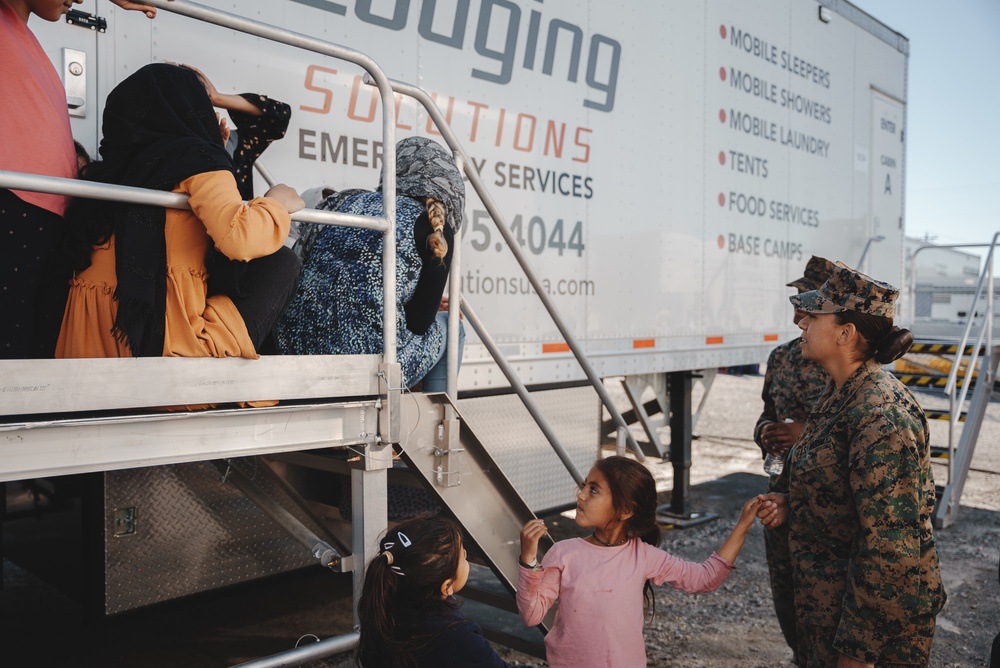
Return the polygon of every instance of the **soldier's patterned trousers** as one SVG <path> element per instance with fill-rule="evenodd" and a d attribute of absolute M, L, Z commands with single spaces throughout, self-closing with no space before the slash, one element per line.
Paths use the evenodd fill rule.
<path fill-rule="evenodd" d="M 935 616 L 929 616 L 926 621 L 921 620 L 918 635 L 890 639 L 884 647 L 879 661 L 875 664 L 877 668 L 926 668 L 929 664 L 929 658 L 935 627 Z M 799 665 L 808 668 L 835 668 L 840 655 L 833 647 L 837 628 L 799 624 L 798 630 L 799 648 L 798 654 Z"/>

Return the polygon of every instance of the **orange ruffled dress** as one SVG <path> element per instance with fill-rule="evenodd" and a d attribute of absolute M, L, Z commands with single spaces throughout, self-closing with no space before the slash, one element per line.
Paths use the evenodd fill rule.
<path fill-rule="evenodd" d="M 167 209 L 165 219 L 167 274 L 164 356 L 258 358 L 243 320 L 232 301 L 225 295 L 207 297 L 206 254 L 212 243 L 230 259 L 249 260 L 270 255 L 281 247 L 288 235 L 290 220 L 288 212 L 274 198 L 258 197 L 245 204 L 240 197 L 235 179 L 229 171 L 215 171 L 194 175 L 181 182 L 174 191 L 190 195 L 191 210 Z M 56 352 L 58 358 L 132 357 L 132 353 L 125 342 L 117 340 L 111 333 L 118 306 L 113 297 L 117 284 L 114 237 L 106 244 L 94 249 L 91 266 L 76 275 L 72 281 Z"/>

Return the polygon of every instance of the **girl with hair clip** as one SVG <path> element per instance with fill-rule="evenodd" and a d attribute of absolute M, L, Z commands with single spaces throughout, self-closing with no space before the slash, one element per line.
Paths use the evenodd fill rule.
<path fill-rule="evenodd" d="M 356 657 L 360 665 L 366 668 L 501 668 L 506 666 L 483 636 L 480 626 L 458 612 L 462 602 L 454 596 L 467 582 L 469 567 L 459 525 L 449 518 L 424 514 L 405 520 L 388 530 L 380 543 L 380 552 L 368 565 L 358 607 L 360 639 Z"/>
<path fill-rule="evenodd" d="M 463 179 L 450 152 L 426 137 L 408 137 L 396 145 L 396 182 L 397 354 L 406 388 L 422 381 L 424 392 L 446 391 L 447 372 L 447 300 L 442 300 L 458 231 L 464 215 L 465 195 Z M 340 226 L 301 224 L 296 249 L 304 265 L 297 290 L 274 335 L 283 354 L 373 354 L 382 352 L 383 336 L 382 233 Z M 368 216 L 382 216 L 383 206 L 381 184 L 378 191 L 345 190 L 331 195 L 317 208 Z M 459 357 L 460 364 L 464 331 L 460 326 Z"/>
<path fill-rule="evenodd" d="M 666 583 L 687 593 L 713 592 L 729 575 L 757 512 L 759 500 L 755 497 L 744 504 L 737 524 L 717 552 L 701 564 L 684 561 L 659 548 L 661 536 L 656 520 L 656 491 L 654 478 L 645 466 L 626 457 L 614 456 L 597 460 L 577 493 L 576 524 L 593 532 L 587 537 L 559 541 L 545 554 L 540 566 L 536 558 L 539 539 L 548 532 L 542 520 L 531 520 L 522 527 L 519 578 L 516 599 L 522 621 L 530 626 L 539 624 L 555 601 L 560 601 L 553 626 L 545 639 L 549 667 L 608 667 L 633 668 L 647 665 L 642 627 L 645 608 L 655 613 L 653 585 Z"/>
<path fill-rule="evenodd" d="M 772 493 L 762 496 L 761 520 L 770 529 L 787 522 L 793 577 L 799 665 L 806 667 L 928 666 L 936 616 L 946 602 L 934 540 L 931 517 L 936 500 L 925 414 L 907 388 L 882 366 L 904 355 L 914 340 L 909 331 L 893 325 L 898 290 L 838 262 L 821 288 L 789 297 L 794 307 L 807 315 L 799 321 L 801 357 L 820 363 L 832 380 L 817 400 L 801 433 L 787 457 L 785 468 Z"/>
<path fill-rule="evenodd" d="M 94 181 L 172 191 L 189 195 L 190 210 L 77 199 L 69 211 L 76 266 L 56 351 L 57 357 L 183 356 L 188 357 L 258 357 L 261 346 L 292 293 L 301 264 L 291 250 L 282 246 L 289 232 L 290 214 L 304 205 L 294 190 L 283 184 L 274 186 L 262 197 L 243 202 L 225 142 L 228 130 L 218 119 L 205 84 L 194 70 L 163 63 L 146 65 L 120 83 L 108 96 L 104 112 L 101 160 L 86 167 L 85 178 Z M 213 247 L 233 260 L 248 261 L 238 293 L 210 293 L 206 258 Z"/>

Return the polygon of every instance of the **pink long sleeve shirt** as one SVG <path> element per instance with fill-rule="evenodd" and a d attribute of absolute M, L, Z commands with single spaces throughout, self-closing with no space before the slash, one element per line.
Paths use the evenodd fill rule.
<path fill-rule="evenodd" d="M 65 178 L 77 178 L 77 162 L 67 107 L 66 94 L 59 76 L 38 40 L 7 2 L 0 0 L 0 169 Z M 63 216 L 69 201 L 66 196 L 15 190 L 14 194 L 23 201 Z"/>
<path fill-rule="evenodd" d="M 595 546 L 581 537 L 557 542 L 542 559 L 542 569 L 536 570 L 520 567 L 516 599 L 522 621 L 529 626 L 538 625 L 557 598 L 559 603 L 553 627 L 545 638 L 548 664 L 553 667 L 580 667 L 633 668 L 646 665 L 642 592 L 647 579 L 658 585 L 666 583 L 687 593 L 705 593 L 715 590 L 734 568 L 734 564 L 715 553 L 701 565 L 680 559 L 658 548 L 634 539 L 619 547 Z"/>

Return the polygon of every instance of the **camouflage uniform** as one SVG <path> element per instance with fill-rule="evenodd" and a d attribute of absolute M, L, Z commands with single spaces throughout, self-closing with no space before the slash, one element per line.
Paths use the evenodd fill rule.
<path fill-rule="evenodd" d="M 826 387 L 830 379 L 826 372 L 818 363 L 803 358 L 798 338 L 773 348 L 768 358 L 762 394 L 764 408 L 754 428 L 754 440 L 762 450 L 762 455 L 766 454 L 761 439 L 761 430 L 765 425 L 790 419 L 796 422 L 805 422 L 813 406 Z"/>
<path fill-rule="evenodd" d="M 761 429 L 767 424 L 784 421 L 787 417 L 796 422 L 806 422 L 811 409 L 829 382 L 829 375 L 818 363 L 802 358 L 798 338 L 774 348 L 768 358 L 762 394 L 764 407 L 754 429 L 754 441 L 761 447 L 762 453 L 766 455 L 761 438 Z M 797 641 L 792 579 L 792 570 L 788 545 L 788 524 L 764 532 L 765 547 L 773 602 L 782 633 L 790 648 L 797 651 Z M 770 476 L 768 490 L 775 491 L 776 476 Z"/>
<path fill-rule="evenodd" d="M 761 430 L 767 424 L 791 419 L 796 422 L 805 422 L 815 401 L 826 387 L 829 377 L 819 364 L 802 357 L 798 338 L 774 348 L 769 356 L 762 395 L 764 409 L 756 424 L 754 431 L 754 440 L 766 455 L 761 439 Z M 802 291 L 813 291 L 822 286 L 834 270 L 834 264 L 824 258 L 812 256 L 806 266 L 802 277 L 786 285 Z"/>
<path fill-rule="evenodd" d="M 800 633 L 799 658 L 806 666 L 835 665 L 836 659 L 808 640 L 810 635 L 825 633 L 832 637 L 832 649 L 868 663 L 926 664 L 934 629 L 934 618 L 945 602 L 931 524 L 935 495 L 924 414 L 908 390 L 876 362 L 870 359 L 837 390 L 832 383 L 822 397 L 788 459 L 789 537 L 795 584 L 795 602 Z"/>
<path fill-rule="evenodd" d="M 840 653 L 877 666 L 902 665 L 927 665 L 937 614 L 945 603 L 931 521 L 936 494 L 931 472 L 926 417 L 909 390 L 871 358 L 860 366 L 838 389 L 832 382 L 820 398 L 797 443 L 792 448 L 778 488 L 787 486 L 789 497 L 789 544 L 791 548 L 799 640 L 799 660 L 803 666 L 835 666 Z M 813 314 L 851 310 L 892 318 L 897 290 L 840 264 L 820 290 L 791 297 L 792 304 Z"/>

